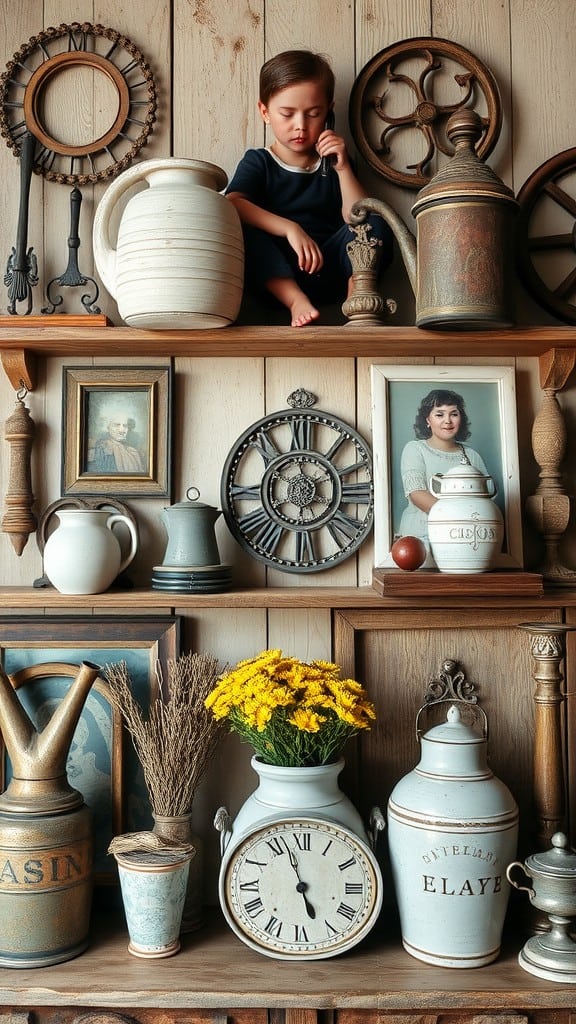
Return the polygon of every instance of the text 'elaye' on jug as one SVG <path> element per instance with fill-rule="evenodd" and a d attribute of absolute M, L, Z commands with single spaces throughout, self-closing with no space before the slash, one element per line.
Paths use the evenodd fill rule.
<path fill-rule="evenodd" d="M 403 947 L 413 956 L 428 963 L 454 968 L 481 967 L 498 957 L 510 890 L 506 878 L 506 867 L 516 855 L 519 811 L 514 798 L 504 783 L 497 779 L 487 764 L 487 739 L 486 716 L 479 707 L 454 695 L 422 705 L 416 717 L 416 727 L 422 753 L 418 765 L 395 785 L 388 802 L 388 836 L 391 866 L 400 917 Z M 445 720 L 421 735 L 419 727 L 420 715 L 434 705 L 445 712 Z M 456 663 L 446 659 L 443 666 L 445 676 L 450 678 Z"/>

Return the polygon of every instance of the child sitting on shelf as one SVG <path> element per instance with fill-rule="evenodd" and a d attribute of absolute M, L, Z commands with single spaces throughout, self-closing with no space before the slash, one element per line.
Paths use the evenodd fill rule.
<path fill-rule="evenodd" d="M 357 237 L 347 222 L 354 202 L 367 195 L 353 172 L 344 140 L 331 128 L 335 77 L 325 57 L 306 50 L 291 50 L 279 54 L 266 62 L 261 69 L 258 107 L 265 124 L 270 125 L 275 137 L 269 148 L 249 149 L 242 158 L 228 186 L 227 195 L 239 213 L 244 232 L 247 288 L 258 295 L 266 292 L 289 310 L 292 327 L 304 327 L 319 319 L 319 304 L 345 300 L 352 271 L 346 246 Z M 392 233 L 381 217 L 372 214 L 369 219 L 374 237 L 380 240 L 380 269 L 389 265 L 392 258 Z"/>

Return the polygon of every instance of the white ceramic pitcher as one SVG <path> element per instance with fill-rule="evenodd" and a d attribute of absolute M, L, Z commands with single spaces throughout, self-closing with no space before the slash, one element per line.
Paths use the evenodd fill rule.
<path fill-rule="evenodd" d="M 119 574 L 131 563 L 138 549 L 138 539 L 135 525 L 127 516 L 103 510 L 81 509 L 67 509 L 55 513 L 60 522 L 58 527 L 47 539 L 44 550 L 44 570 L 47 577 L 59 592 L 66 594 L 94 594 L 104 592 Z M 119 523 L 125 524 L 130 534 L 130 551 L 123 558 L 121 546 L 112 528 Z"/>
<path fill-rule="evenodd" d="M 230 325 L 238 316 L 243 292 L 244 251 L 241 225 L 236 209 L 220 192 L 227 184 L 227 174 L 215 164 L 181 157 L 145 161 L 128 167 L 107 189 L 96 211 L 93 229 L 93 247 L 96 266 L 106 288 L 117 301 L 119 314 L 129 327 L 161 329 L 215 328 Z M 115 248 L 112 238 L 117 205 L 127 192 L 137 186 L 141 187 L 128 200 L 121 216 Z"/>

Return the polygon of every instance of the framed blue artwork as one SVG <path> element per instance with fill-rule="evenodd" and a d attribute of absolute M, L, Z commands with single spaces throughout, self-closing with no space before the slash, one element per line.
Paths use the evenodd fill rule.
<path fill-rule="evenodd" d="M 90 690 L 71 743 L 67 764 L 68 780 L 83 796 L 93 815 L 95 848 L 94 867 L 96 884 L 109 884 L 117 879 L 115 861 L 106 853 L 112 837 L 123 832 L 151 828 L 152 819 L 142 771 L 130 739 L 126 734 L 119 714 L 113 707 L 105 674 L 106 665 L 121 661 L 126 662 L 136 697 L 145 709 L 155 688 L 157 667 L 179 656 L 180 620 L 177 616 L 139 617 L 108 616 L 62 617 L 0 617 L 0 662 L 11 678 L 19 698 L 37 729 L 42 728 L 69 687 L 83 660 L 101 666 L 102 671 Z M 0 736 L 0 782 L 3 789 L 11 776 L 11 765 Z"/>

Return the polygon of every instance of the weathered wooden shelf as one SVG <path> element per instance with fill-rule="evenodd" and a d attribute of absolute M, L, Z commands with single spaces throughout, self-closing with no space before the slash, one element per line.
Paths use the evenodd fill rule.
<path fill-rule="evenodd" d="M 553 350 L 560 356 L 576 349 L 576 330 L 571 327 L 519 327 L 506 330 L 467 332 L 463 341 L 463 332 L 438 332 L 407 326 L 395 327 L 391 326 L 361 327 L 351 324 L 339 326 L 310 327 L 303 330 L 274 326 L 236 326 L 218 329 L 183 331 L 156 331 L 109 326 L 105 317 L 90 317 L 84 317 L 0 317 L 0 352 L 4 369 L 14 387 L 18 388 L 22 379 L 30 391 L 35 385 L 35 362 L 37 357 L 76 357 L 85 355 L 112 358 L 133 357 L 136 352 L 139 357 L 261 357 L 272 356 L 314 358 L 319 356 L 347 358 L 366 357 L 374 359 L 428 357 L 442 358 L 486 356 L 539 357 Z"/>
<path fill-rule="evenodd" d="M 413 1013 L 439 1009 L 494 1010 L 572 1008 L 574 1001 L 573 986 L 543 981 L 521 970 L 516 959 L 524 939 L 508 939 L 500 959 L 481 969 L 445 969 L 424 964 L 403 952 L 398 935 L 383 937 L 377 927 L 359 947 L 337 958 L 309 963 L 274 961 L 247 948 L 227 927 L 214 910 L 213 919 L 202 930 L 182 937 L 182 951 L 168 960 L 138 960 L 127 952 L 127 933 L 122 920 L 95 929 L 89 949 L 75 960 L 56 966 L 22 970 L 0 969 L 0 1004 L 15 1006 L 107 1007 L 122 1011 L 149 1007 L 157 1009 L 214 1008 L 364 1008 L 382 1011 L 409 1010 Z"/>
<path fill-rule="evenodd" d="M 563 607 L 576 604 L 576 590 L 551 590 L 530 594 L 522 593 L 467 593 L 463 595 L 442 593 L 425 595 L 407 593 L 403 595 L 381 596 L 373 587 L 271 587 L 236 589 L 220 593 L 167 592 L 141 588 L 130 590 L 109 590 L 103 594 L 76 596 L 64 595 L 51 588 L 0 586 L 0 610 L 31 610 L 73 608 L 76 613 L 91 609 L 140 611 L 199 608 L 316 608 L 383 609 L 387 607 L 462 607 L 483 606 L 507 608 L 512 604 L 516 607 Z"/>

